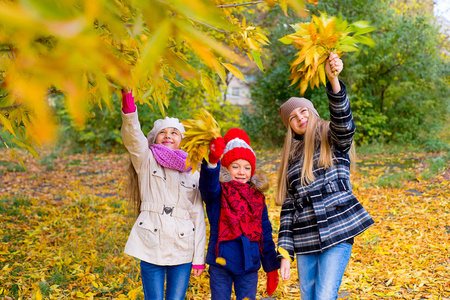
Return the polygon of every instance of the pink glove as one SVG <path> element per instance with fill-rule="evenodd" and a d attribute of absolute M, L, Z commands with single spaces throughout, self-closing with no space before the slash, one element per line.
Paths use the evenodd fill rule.
<path fill-rule="evenodd" d="M 209 155 L 209 162 L 212 164 L 216 164 L 220 159 L 225 149 L 225 143 L 223 138 L 221 137 L 211 140 L 209 146 L 210 150 Z"/>
<path fill-rule="evenodd" d="M 274 270 L 272 271 L 267 273 L 267 293 L 269 296 L 273 294 L 277 287 L 279 282 L 279 279 L 278 270 Z"/>
<path fill-rule="evenodd" d="M 122 110 L 124 114 L 128 114 L 136 111 L 136 106 L 134 102 L 134 97 L 132 96 L 132 92 L 127 93 L 122 90 Z"/>
<path fill-rule="evenodd" d="M 192 268 L 195 269 L 205 269 L 205 265 L 204 264 L 202 265 L 192 265 Z"/>

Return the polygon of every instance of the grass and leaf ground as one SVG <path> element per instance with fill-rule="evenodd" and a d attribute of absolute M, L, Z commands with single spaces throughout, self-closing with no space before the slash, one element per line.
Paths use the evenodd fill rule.
<path fill-rule="evenodd" d="M 17 162 L 10 162 L 7 150 L 0 150 L 0 299 L 143 299 L 138 261 L 124 254 L 123 249 L 133 222 L 132 212 L 124 198 L 125 168 L 128 160 L 125 154 L 111 154 L 57 155 L 43 152 L 41 162 L 23 155 L 28 169 L 24 170 Z M 450 174 L 448 153 L 399 153 L 395 154 L 372 154 L 359 157 L 356 171 L 351 175 L 354 193 L 375 220 L 375 225 L 355 239 L 352 257 L 340 287 L 341 298 L 354 299 L 450 299 Z M 299 299 L 298 278 L 293 264 L 293 275 L 290 281 L 281 281 L 272 298 L 277 299 Z M 199 278 L 191 278 L 187 299 L 210 299 L 208 277 L 206 273 Z M 278 162 L 278 152 L 259 152 L 258 168 L 268 174 L 274 184 Z M 274 189 L 267 193 L 267 201 L 276 241 L 280 208 L 274 205 Z M 265 290 L 265 275 L 261 270 L 257 298 L 267 297 Z"/>

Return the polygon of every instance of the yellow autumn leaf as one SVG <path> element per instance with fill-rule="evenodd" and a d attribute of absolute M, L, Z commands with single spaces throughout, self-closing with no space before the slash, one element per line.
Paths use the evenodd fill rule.
<path fill-rule="evenodd" d="M 243 75 L 239 69 L 233 65 L 228 63 L 222 63 L 223 66 L 228 70 L 236 77 L 246 82 L 246 81 Z"/>
<path fill-rule="evenodd" d="M 288 252 L 288 251 L 281 247 L 278 247 L 278 251 L 283 257 L 283 258 L 287 259 L 291 262 L 293 261 Z"/>
<path fill-rule="evenodd" d="M 213 68 L 217 73 L 221 79 L 222 83 L 225 84 L 226 84 L 226 74 L 225 69 L 220 63 L 218 60 L 214 60 L 213 63 Z"/>
<path fill-rule="evenodd" d="M 153 74 L 158 67 L 158 63 L 164 51 L 168 41 L 168 37 L 170 33 L 172 25 L 171 21 L 165 20 L 159 24 L 151 39 L 147 42 L 143 52 L 141 56 L 140 61 L 136 67 L 135 71 L 136 75 L 138 81 L 143 80 L 149 73 Z"/>
<path fill-rule="evenodd" d="M 36 293 L 36 300 L 42 300 L 43 299 L 42 294 L 39 288 Z"/>
<path fill-rule="evenodd" d="M 249 37 L 245 40 L 246 42 L 249 46 L 251 50 L 256 50 L 260 51 L 261 49 L 257 43 L 253 38 Z"/>
<path fill-rule="evenodd" d="M 216 99 L 215 86 L 213 82 L 210 77 L 203 73 L 201 75 L 201 82 L 203 86 L 206 90 L 210 97 L 211 97 L 214 99 Z"/>
<path fill-rule="evenodd" d="M 0 115 L 0 123 L 4 126 L 3 131 L 7 130 L 12 133 L 15 137 L 16 135 L 12 126 L 11 125 L 10 121 L 5 117 L 1 114 Z"/>
<path fill-rule="evenodd" d="M 138 294 L 139 289 L 138 291 L 138 289 L 134 289 L 130 291 L 129 291 L 127 295 L 129 298 L 130 299 L 136 299 Z"/>
<path fill-rule="evenodd" d="M 221 264 L 219 265 L 225 266 L 226 264 L 226 260 L 222 257 L 217 257 L 216 259 L 216 263 Z"/>

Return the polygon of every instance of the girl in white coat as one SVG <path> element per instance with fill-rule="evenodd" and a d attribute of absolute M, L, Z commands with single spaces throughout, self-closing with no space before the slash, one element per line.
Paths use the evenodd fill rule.
<path fill-rule="evenodd" d="M 178 149 L 185 130 L 183 125 L 175 118 L 168 118 L 156 120 L 153 128 L 149 133 L 147 139 L 142 133 L 134 100 L 130 91 L 123 91 L 122 109 L 122 116 L 123 122 L 121 131 L 124 144 L 130 154 L 131 160 L 130 172 L 131 180 L 131 194 L 138 217 L 132 229 L 125 247 L 125 253 L 135 257 L 141 260 L 141 277 L 145 298 L 158 300 L 167 299 L 185 299 L 192 268 L 194 277 L 201 275 L 204 269 L 206 232 L 203 206 L 198 187 L 199 173 L 185 168 L 185 161 L 187 153 Z"/>

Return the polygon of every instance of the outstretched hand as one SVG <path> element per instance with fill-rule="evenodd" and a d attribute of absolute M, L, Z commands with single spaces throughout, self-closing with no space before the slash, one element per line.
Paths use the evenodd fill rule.
<path fill-rule="evenodd" d="M 202 275 L 200 274 L 202 274 L 204 270 L 202 269 L 192 269 L 192 274 L 194 277 L 198 277 Z"/>
<path fill-rule="evenodd" d="M 131 93 L 132 91 L 132 89 L 128 86 L 122 86 L 122 93 L 126 93 L 124 94 Z"/>
<path fill-rule="evenodd" d="M 267 282 L 266 287 L 267 293 L 270 297 L 271 296 L 278 286 L 279 280 L 278 270 L 274 270 L 267 273 Z"/>
<path fill-rule="evenodd" d="M 288 259 L 284 258 L 282 258 L 281 261 L 281 265 L 280 270 L 281 278 L 286 281 L 287 280 L 289 280 L 291 275 L 290 265 L 290 261 Z"/>
<path fill-rule="evenodd" d="M 220 159 L 226 147 L 224 139 L 221 137 L 215 139 L 210 141 L 209 148 L 210 148 L 209 157 L 209 162 L 212 164 L 216 164 Z"/>
<path fill-rule="evenodd" d="M 331 52 L 329 57 L 325 65 L 325 69 L 327 76 L 330 81 L 335 78 L 337 78 L 340 73 L 342 72 L 343 68 L 343 62 L 336 53 Z"/>
<path fill-rule="evenodd" d="M 336 53 L 331 52 L 329 57 L 327 60 L 325 65 L 325 69 L 328 79 L 330 82 L 333 92 L 333 93 L 337 94 L 340 90 L 340 84 L 338 79 L 338 75 L 340 74 L 343 69 L 343 62 Z"/>

